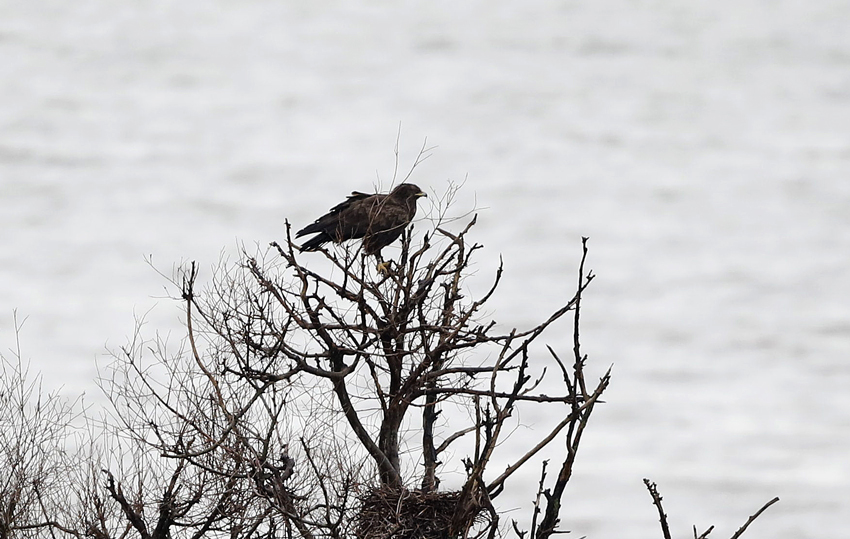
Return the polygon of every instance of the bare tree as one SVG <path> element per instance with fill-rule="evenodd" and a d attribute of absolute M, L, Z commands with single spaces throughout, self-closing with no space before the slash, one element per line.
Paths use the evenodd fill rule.
<path fill-rule="evenodd" d="M 82 412 L 80 400 L 67 400 L 55 392 L 44 394 L 41 388 L 41 376 L 30 376 L 28 365 L 22 360 L 19 342 L 21 325 L 15 315 L 14 320 L 16 346 L 12 351 L 13 359 L 0 354 L 0 539 L 35 537 L 42 537 L 56 530 L 66 529 L 61 521 L 65 506 L 65 494 L 71 490 L 66 478 L 74 463 L 72 454 L 67 446 L 73 430 L 73 424 Z"/>
<path fill-rule="evenodd" d="M 494 536 L 500 528 L 499 512 L 493 502 L 520 470 L 540 463 L 540 450 L 557 440 L 567 442 L 564 458 L 551 487 L 543 491 L 530 533 L 546 538 L 557 529 L 560 503 L 587 420 L 610 380 L 607 372 L 593 385 L 586 383 L 577 327 L 581 296 L 594 276 L 583 268 L 587 251 L 585 238 L 575 293 L 534 327 L 503 332 L 483 314 L 502 277 L 501 264 L 481 297 L 470 297 L 465 283 L 479 245 L 468 239 L 475 217 L 453 233 L 443 210 L 438 210 L 434 228 L 418 235 L 407 229 L 390 271 L 376 272 L 356 244 L 301 256 L 289 235 L 266 251 L 219 267 L 206 287 L 199 287 L 199 267 L 193 263 L 179 269 L 172 281 L 185 308 L 187 337 L 174 351 L 161 339 L 146 341 L 139 336 L 123 349 L 105 386 L 125 430 L 173 465 L 130 498 L 124 480 L 109 472 L 106 490 L 142 537 L 157 537 L 150 529 L 187 530 L 187 535 L 228 528 L 232 536 L 274 535 L 279 529 L 304 537 L 443 537 Z M 561 418 L 517 454 L 495 456 L 512 430 L 517 410 L 546 408 L 545 416 Z M 542 333 L 572 312 L 573 352 L 566 362 L 553 349 L 534 348 Z M 443 470 L 462 471 L 466 478 L 452 490 L 440 490 Z M 160 510 L 156 515 L 142 514 L 142 492 L 154 494 Z M 233 523 L 221 520 L 238 505 L 245 534 L 235 534 Z M 497 461 L 508 465 L 495 471 L 490 464 Z M 562 388 L 553 394 L 550 379 Z M 451 199 L 451 190 L 439 200 Z"/>

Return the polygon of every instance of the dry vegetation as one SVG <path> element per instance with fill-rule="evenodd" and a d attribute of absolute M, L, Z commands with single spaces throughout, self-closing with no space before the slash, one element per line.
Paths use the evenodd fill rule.
<path fill-rule="evenodd" d="M 594 276 L 586 270 L 587 240 L 583 241 L 574 294 L 533 327 L 501 331 L 484 309 L 502 279 L 500 266 L 485 293 L 471 298 L 465 282 L 480 246 L 470 239 L 474 216 L 454 231 L 444 212 L 454 192 L 448 191 L 426 232 L 405 231 L 389 271 L 381 274 L 355 244 L 301 255 L 288 235 L 259 254 L 221 265 L 203 287 L 196 263 L 179 268 L 169 281 L 185 315 L 186 337 L 177 343 L 138 332 L 120 352 L 100 382 L 113 407 L 103 419 L 88 418 L 82 431 L 72 431 L 76 409 L 53 396 L 38 399 L 38 388 L 27 384 L 20 361 L 6 361 L 0 397 L 3 421 L 0 442 L 0 537 L 71 537 L 166 539 L 171 537 L 421 539 L 488 537 L 507 534 L 544 539 L 559 531 L 559 512 L 589 419 L 609 383 L 610 373 L 603 370 L 589 380 L 579 337 L 581 301 Z M 502 521 L 498 500 L 520 473 L 541 478 L 523 523 Z M 500 455 L 502 444 L 514 431 L 521 408 L 555 419 L 545 430 L 525 431 L 522 450 Z M 540 342 L 546 330 L 565 331 L 572 331 L 569 359 Z M 661 515 L 664 537 L 670 537 L 656 488 L 647 484 Z M 542 461 L 543 448 L 561 452 L 560 462 Z M 442 487 L 446 474 L 463 477 L 450 488 Z M 65 451 L 67 440 L 74 440 L 75 451 Z"/>

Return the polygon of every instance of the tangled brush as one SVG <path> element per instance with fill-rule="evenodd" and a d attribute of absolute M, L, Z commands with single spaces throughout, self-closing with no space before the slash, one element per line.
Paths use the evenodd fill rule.
<path fill-rule="evenodd" d="M 356 535 L 358 539 L 449 539 L 453 522 L 462 492 L 426 492 L 381 488 L 371 490 L 361 498 L 361 507 L 358 518 Z"/>

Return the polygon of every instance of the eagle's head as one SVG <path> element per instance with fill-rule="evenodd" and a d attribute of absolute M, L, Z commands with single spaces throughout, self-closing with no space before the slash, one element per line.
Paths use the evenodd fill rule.
<path fill-rule="evenodd" d="M 402 183 L 395 187 L 390 194 L 392 197 L 404 200 L 416 199 L 420 197 L 427 197 L 427 194 L 421 190 L 418 186 L 408 183 Z"/>

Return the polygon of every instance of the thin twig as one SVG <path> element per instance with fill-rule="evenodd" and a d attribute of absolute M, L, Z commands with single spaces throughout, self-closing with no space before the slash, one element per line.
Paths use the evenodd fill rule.
<path fill-rule="evenodd" d="M 757 518 L 768 508 L 779 501 L 779 497 L 776 497 L 764 504 L 757 512 L 750 516 L 746 522 L 741 527 L 730 539 L 738 539 L 745 531 L 752 522 Z"/>

